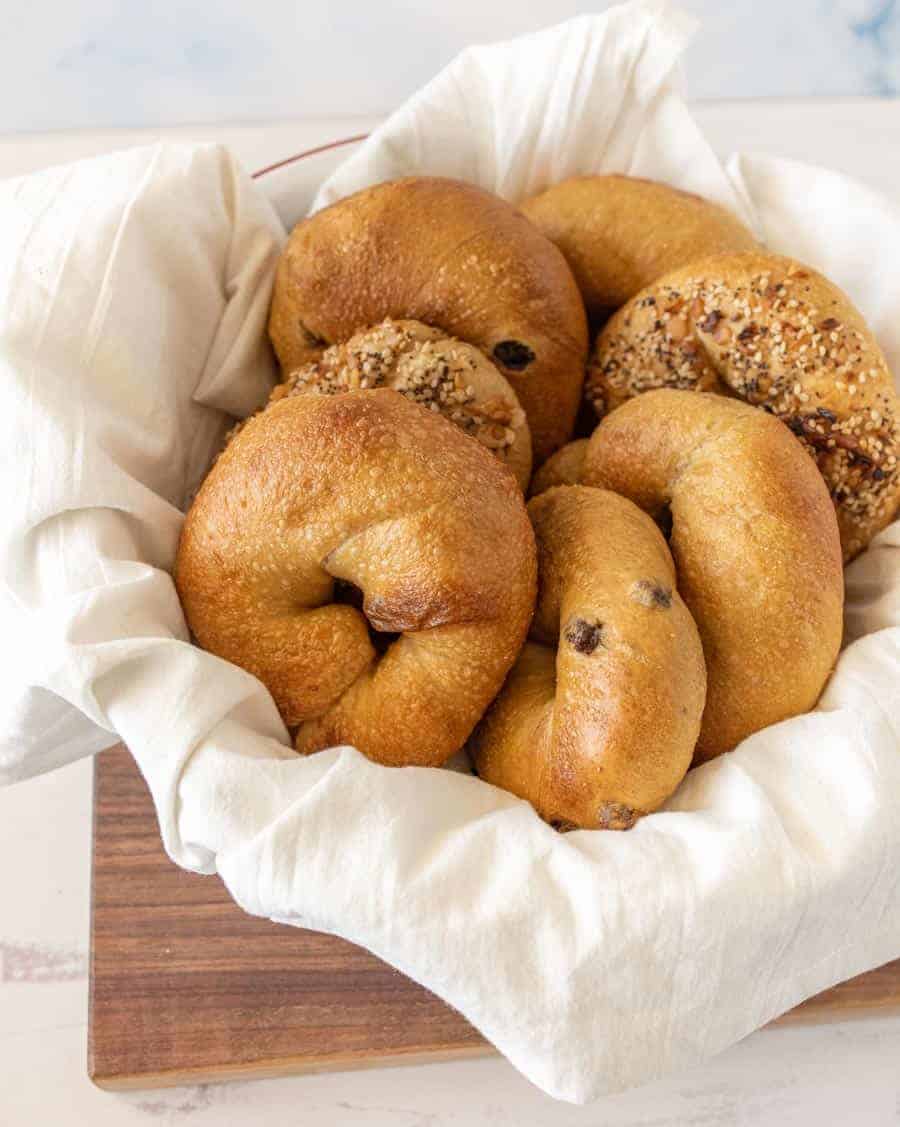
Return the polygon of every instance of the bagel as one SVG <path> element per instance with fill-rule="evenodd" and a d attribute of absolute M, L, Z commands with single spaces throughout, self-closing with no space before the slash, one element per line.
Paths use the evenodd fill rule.
<path fill-rule="evenodd" d="M 659 279 L 620 310 L 599 335 L 587 370 L 586 395 L 601 416 L 630 397 L 662 386 L 735 395 L 782 418 L 815 459 L 835 503 L 845 560 L 853 558 L 892 519 L 900 502 L 900 405 L 885 358 L 863 318 L 839 288 L 817 272 L 788 258 L 756 253 L 717 257 L 693 264 Z"/>
<path fill-rule="evenodd" d="M 441 413 L 481 443 L 512 469 L 523 491 L 528 487 L 532 465 L 531 440 L 525 415 L 507 381 L 478 349 L 417 321 L 387 321 L 356 334 L 343 344 L 331 346 L 318 357 L 293 370 L 272 392 L 271 401 L 294 394 L 334 394 L 383 386 L 392 388 L 413 401 Z"/>
<path fill-rule="evenodd" d="M 175 581 L 190 628 L 201 646 L 253 673 L 268 687 L 287 726 L 297 729 L 296 746 L 303 753 L 350 743 L 373 760 L 390 765 L 439 765 L 461 748 L 514 662 L 527 630 L 535 595 L 535 546 L 522 495 L 512 475 L 495 458 L 446 419 L 385 388 L 334 396 L 301 395 L 282 399 L 247 422 L 214 464 L 186 517 L 176 558 Z"/>
<path fill-rule="evenodd" d="M 292 232 L 277 266 L 268 330 L 280 363 L 287 372 L 315 358 L 323 346 L 345 341 L 360 329 L 389 318 L 418 320 L 476 346 L 494 362 L 515 391 L 528 419 L 537 462 L 568 439 L 578 407 L 588 343 L 586 317 L 578 288 L 561 253 L 509 204 L 476 186 L 443 178 L 414 177 L 373 186 L 342 200 L 299 223 Z"/>
<path fill-rule="evenodd" d="M 759 246 L 752 233 L 728 210 L 701 197 L 652 180 L 613 174 L 578 176 L 563 181 L 522 203 L 521 211 L 561 250 L 575 277 L 591 318 L 602 319 L 660 276 L 695 259 L 719 253 L 747 251 Z"/>
<path fill-rule="evenodd" d="M 842 632 L 843 574 L 837 523 L 825 484 L 812 461 L 780 420 L 736 400 L 663 388 L 628 401 L 600 423 L 589 441 L 582 472 L 583 484 L 618 491 L 656 518 L 671 517 L 670 545 L 677 569 L 679 590 L 698 625 L 707 665 L 707 700 L 696 754 L 697 762 L 713 758 L 760 729 L 813 708 L 837 658 Z"/>
<path fill-rule="evenodd" d="M 584 459 L 588 444 L 587 437 L 569 442 L 554 453 L 535 473 L 530 485 L 530 496 L 536 496 L 554 486 L 563 485 L 574 485 L 580 482 Z"/>
<path fill-rule="evenodd" d="M 705 665 L 697 628 L 676 589 L 674 566 L 664 538 L 650 518 L 628 500 L 609 492 L 577 486 L 559 486 L 528 502 L 538 546 L 539 596 L 529 639 L 494 704 L 469 743 L 479 776 L 530 801 L 541 816 L 558 828 L 627 829 L 642 815 L 658 808 L 674 791 L 689 768 L 698 735 L 705 696 Z"/>

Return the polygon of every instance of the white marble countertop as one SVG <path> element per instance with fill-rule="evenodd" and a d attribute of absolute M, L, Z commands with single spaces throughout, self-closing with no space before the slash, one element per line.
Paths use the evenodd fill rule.
<path fill-rule="evenodd" d="M 212 20 L 208 5 L 192 0 L 169 4 L 118 4 L 111 0 L 31 0 L 4 22 L 0 74 L 0 131 L 277 119 L 288 117 L 386 111 L 424 83 L 467 44 L 511 38 L 587 12 L 601 11 L 619 0 L 455 0 L 455 4 L 373 4 L 366 0 L 343 0 L 338 4 L 298 4 L 293 0 L 219 0 Z M 778 97 L 895 94 L 900 86 L 900 6 L 893 0 L 763 0 L 729 4 L 719 0 L 672 0 L 673 5 L 698 18 L 698 30 L 684 58 L 692 98 Z"/>
<path fill-rule="evenodd" d="M 581 1109 L 552 1103 L 498 1059 L 344 1073 L 115 1095 L 94 1089 L 86 1076 L 87 963 L 91 764 L 83 762 L 0 793 L 0 1123 L 4 1127 L 80 1126 L 125 1127 L 155 1124 L 227 1127 L 316 1123 L 355 1127 L 512 1127 L 616 1124 L 620 1127 L 679 1125 L 900 1125 L 900 1015 L 835 1024 L 763 1030 L 700 1069 Z M 715 146 L 724 153 L 734 149 L 761 150 L 827 164 L 854 174 L 896 196 L 900 179 L 900 103 L 854 99 L 832 102 L 708 103 L 697 112 Z M 0 175 L 10 175 L 164 136 L 228 141 L 250 168 L 372 125 L 371 118 L 342 118 L 251 126 L 183 127 L 179 129 L 0 136 Z"/>

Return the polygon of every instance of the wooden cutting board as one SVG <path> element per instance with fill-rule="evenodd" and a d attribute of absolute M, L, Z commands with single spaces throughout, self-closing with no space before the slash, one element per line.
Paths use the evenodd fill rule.
<path fill-rule="evenodd" d="M 485 1054 L 494 1050 L 463 1018 L 436 997 L 362 949 L 337 938 L 270 923 L 244 914 L 230 899 L 219 879 L 186 873 L 173 865 L 163 852 L 149 793 L 128 752 L 118 747 L 97 757 L 95 776 L 90 987 L 89 1072 L 96 1084 L 109 1089 L 140 1088 L 393 1063 L 412 1063 Z M 900 961 L 847 982 L 805 1003 L 779 1021 L 821 1020 L 900 1005 Z"/>

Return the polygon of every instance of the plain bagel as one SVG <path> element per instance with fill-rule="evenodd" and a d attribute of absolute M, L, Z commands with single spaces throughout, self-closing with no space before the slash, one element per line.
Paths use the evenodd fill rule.
<path fill-rule="evenodd" d="M 697 628 L 676 589 L 674 566 L 663 536 L 650 518 L 628 500 L 607 491 L 577 486 L 560 486 L 534 499 L 527 505 L 538 543 L 539 597 L 530 636 L 501 693 L 469 742 L 479 776 L 526 799 L 556 828 L 628 829 L 640 816 L 656 809 L 673 793 L 691 764 L 705 698 L 705 665 Z"/>
<path fill-rule="evenodd" d="M 579 483 L 589 439 L 582 438 L 571 441 L 558 450 L 535 472 L 530 485 L 530 496 L 536 496 L 552 487 L 560 485 L 574 485 Z"/>
<path fill-rule="evenodd" d="M 521 210 L 562 251 L 576 278 L 589 313 L 596 319 L 609 314 L 658 277 L 693 260 L 714 254 L 755 249 L 758 244 L 748 228 L 724 208 L 701 197 L 652 180 L 613 174 L 578 176 L 563 181 L 522 203 Z"/>
<path fill-rule="evenodd" d="M 185 519 L 175 567 L 176 584 L 189 625 L 201 646 L 255 674 L 270 690 L 287 726 L 297 729 L 297 750 L 307 752 L 350 743 L 374 760 L 390 765 L 439 765 L 460 748 L 501 685 L 524 640 L 535 599 L 535 545 L 520 489 L 512 475 L 490 454 L 443 417 L 417 406 L 390 389 L 334 396 L 299 396 L 282 399 L 247 422 L 214 464 Z"/>
<path fill-rule="evenodd" d="M 740 398 L 781 418 L 816 460 L 835 504 L 845 559 L 851 559 L 867 545 L 872 536 L 891 521 L 900 502 L 900 404 L 884 356 L 862 316 L 838 287 L 809 267 L 787 258 L 760 253 L 723 256 L 693 263 L 656 281 L 615 314 L 598 337 L 588 369 L 585 393 L 601 416 L 631 397 L 656 387 L 719 392 Z"/>
<path fill-rule="evenodd" d="M 843 579 L 840 545 L 833 505 L 813 462 L 780 421 L 737 400 L 676 390 L 658 390 L 629 401 L 605 418 L 591 437 L 582 472 L 582 482 L 624 494 L 656 519 L 671 517 L 670 545 L 677 569 L 679 590 L 696 621 L 703 644 L 707 669 L 707 700 L 696 754 L 700 762 L 729 750 L 755 731 L 813 708 L 838 656 L 842 633 Z"/>
<path fill-rule="evenodd" d="M 536 461 L 540 461 L 569 438 L 579 402 L 588 343 L 585 312 L 579 291 L 562 254 L 513 207 L 487 191 L 459 181 L 427 177 L 413 177 L 369 187 L 301 221 L 292 231 L 276 271 L 269 326 L 271 340 L 285 373 L 316 357 L 323 346 L 345 341 L 359 330 L 388 318 L 418 320 L 478 347 L 494 362 L 516 392 L 530 425 Z"/>

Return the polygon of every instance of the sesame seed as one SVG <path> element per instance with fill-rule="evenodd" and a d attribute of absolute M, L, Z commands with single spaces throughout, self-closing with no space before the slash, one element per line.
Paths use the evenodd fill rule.
<path fill-rule="evenodd" d="M 501 396 L 477 399 L 474 387 L 464 376 L 489 364 L 472 346 L 447 338 L 421 335 L 422 330 L 403 328 L 388 319 L 380 325 L 356 335 L 346 342 L 326 349 L 317 360 L 291 372 L 284 383 L 273 392 L 273 400 L 289 395 L 313 392 L 326 395 L 389 386 L 435 414 L 444 413 L 464 431 L 504 457 L 517 440 L 516 429 L 524 425 L 524 415 L 514 403 Z"/>

